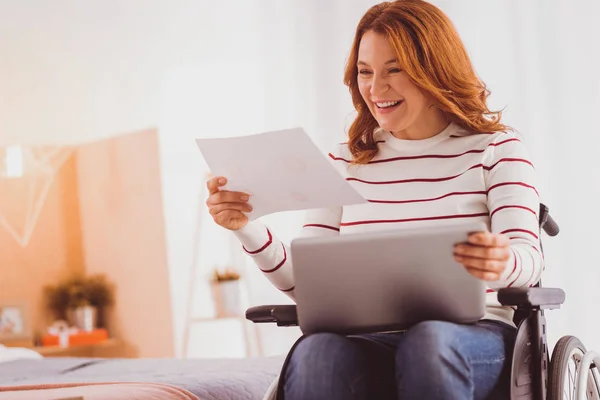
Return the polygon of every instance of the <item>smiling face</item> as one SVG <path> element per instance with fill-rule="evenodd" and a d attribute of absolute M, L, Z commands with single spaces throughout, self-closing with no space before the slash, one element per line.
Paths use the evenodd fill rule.
<path fill-rule="evenodd" d="M 357 81 L 362 98 L 368 106 L 371 113 L 382 129 L 392 132 L 395 136 L 415 139 L 424 136 L 428 136 L 426 127 L 439 118 L 439 108 L 431 107 L 432 101 L 425 91 L 421 90 L 402 69 L 402 67 L 398 62 L 396 53 L 385 36 L 373 31 L 366 31 L 362 37 L 359 45 L 357 66 L 358 72 Z"/>

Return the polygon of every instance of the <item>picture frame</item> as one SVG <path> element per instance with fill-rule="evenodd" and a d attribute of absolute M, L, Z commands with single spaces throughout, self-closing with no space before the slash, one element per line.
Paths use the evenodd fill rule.
<path fill-rule="evenodd" d="M 9 342 L 29 339 L 32 337 L 30 316 L 28 306 L 26 303 L 17 301 L 11 302 L 2 301 L 0 304 L 0 343 L 5 343 Z"/>

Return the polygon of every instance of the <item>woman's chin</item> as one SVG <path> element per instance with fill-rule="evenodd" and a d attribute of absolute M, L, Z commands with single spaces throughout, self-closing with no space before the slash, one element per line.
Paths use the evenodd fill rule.
<path fill-rule="evenodd" d="M 397 121 L 392 122 L 388 119 L 379 119 L 378 122 L 380 128 L 386 131 L 392 132 L 394 131 L 398 131 L 399 126 L 402 124 L 398 124 Z"/>

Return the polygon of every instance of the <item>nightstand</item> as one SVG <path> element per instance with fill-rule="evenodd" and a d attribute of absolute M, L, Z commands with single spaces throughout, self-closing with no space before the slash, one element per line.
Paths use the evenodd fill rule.
<path fill-rule="evenodd" d="M 74 345 L 65 347 L 55 346 L 40 346 L 32 348 L 45 357 L 88 357 L 93 358 L 97 357 L 104 358 L 113 358 L 120 357 L 122 350 L 122 343 L 116 339 L 108 339 L 99 343 L 84 345 Z"/>

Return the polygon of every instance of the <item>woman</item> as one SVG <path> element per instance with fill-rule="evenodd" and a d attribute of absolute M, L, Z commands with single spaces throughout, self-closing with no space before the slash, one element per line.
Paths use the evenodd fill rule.
<path fill-rule="evenodd" d="M 518 137 L 500 122 L 501 113 L 489 111 L 486 102 L 489 92 L 476 75 L 459 36 L 446 16 L 430 3 L 418 0 L 399 0 L 373 6 L 360 21 L 345 73 L 345 79 L 358 115 L 349 130 L 349 140 L 329 154 L 332 161 L 361 194 L 369 200 L 369 204 L 310 211 L 303 229 L 303 236 L 327 236 L 369 231 L 447 225 L 467 220 L 483 220 L 490 226 L 490 233 L 481 232 L 470 235 L 468 242 L 456 246 L 453 257 L 473 275 L 488 282 L 487 315 L 475 325 L 466 326 L 437 321 L 419 323 L 407 331 L 347 337 L 331 334 L 315 334 L 302 341 L 295 349 L 283 379 L 285 399 L 484 399 L 492 396 L 507 397 L 508 382 L 503 373 L 509 369 L 510 350 L 516 331 L 512 321 L 513 309 L 498 304 L 494 290 L 506 287 L 530 286 L 538 281 L 544 266 L 537 233 L 539 198 L 535 186 L 535 172 Z M 294 298 L 294 285 L 288 247 L 258 221 L 249 222 L 244 213 L 252 209 L 247 194 L 219 190 L 227 178 L 217 177 L 208 182 L 210 194 L 207 204 L 216 223 L 235 232 L 247 252 L 276 287 Z"/>

